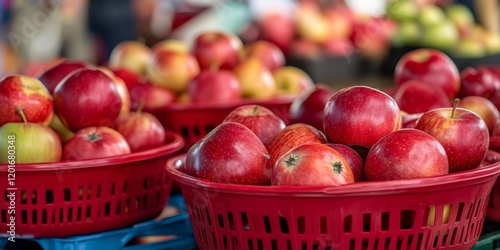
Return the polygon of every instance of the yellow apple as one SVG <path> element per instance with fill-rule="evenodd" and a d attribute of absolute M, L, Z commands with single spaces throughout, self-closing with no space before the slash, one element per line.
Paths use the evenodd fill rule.
<path fill-rule="evenodd" d="M 166 39 L 161 41 L 157 43 L 152 47 L 153 53 L 155 53 L 159 51 L 170 51 L 184 53 L 189 53 L 189 48 L 186 43 L 183 42 L 179 40 L 170 39 Z"/>
<path fill-rule="evenodd" d="M 254 57 L 250 57 L 239 63 L 233 70 L 233 71 L 241 85 L 242 95 L 245 98 L 266 99 L 275 96 L 277 89 L 271 72 L 259 59 Z"/>
<path fill-rule="evenodd" d="M 290 66 L 286 66 L 276 70 L 273 74 L 274 79 L 277 89 L 277 95 L 283 95 L 298 94 L 306 90 L 314 87 L 314 82 L 306 72 L 296 67 Z"/>
<path fill-rule="evenodd" d="M 180 93 L 186 90 L 189 82 L 196 76 L 199 74 L 200 70 L 198 63 L 195 57 L 191 54 L 171 51 L 160 51 L 154 55 L 154 56 L 147 68 L 146 76 L 152 83 L 175 92 Z"/>
<path fill-rule="evenodd" d="M 146 64 L 150 61 L 152 52 L 149 47 L 148 47 L 142 43 L 135 41 L 123 41 L 115 46 L 112 51 L 110 55 L 109 62 L 109 68 L 114 69 L 125 68 L 139 75 L 144 75 L 146 71 Z"/>

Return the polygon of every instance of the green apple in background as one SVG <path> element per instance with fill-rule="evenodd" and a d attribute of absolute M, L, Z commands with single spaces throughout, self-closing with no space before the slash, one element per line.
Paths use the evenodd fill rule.
<path fill-rule="evenodd" d="M 443 10 L 437 6 L 433 5 L 428 5 L 424 7 L 423 7 L 419 13 L 417 18 L 420 24 L 424 26 L 433 26 L 438 24 L 446 20 L 446 16 Z"/>
<path fill-rule="evenodd" d="M 432 48 L 438 49 L 446 52 L 452 51 L 456 47 L 459 40 L 459 34 L 457 29 L 455 25 L 450 21 L 445 20 L 437 24 L 424 27 L 423 26 L 422 46 Z"/>
<path fill-rule="evenodd" d="M 474 17 L 472 12 L 469 8 L 464 5 L 460 4 L 453 4 L 451 5 L 445 9 L 446 17 L 451 21 L 458 27 L 472 26 L 475 22 Z"/>
<path fill-rule="evenodd" d="M 418 23 L 414 21 L 407 21 L 400 23 L 396 32 L 395 36 L 393 38 L 393 44 L 397 46 L 408 45 L 414 46 L 418 44 L 421 34 L 421 29 Z"/>
<path fill-rule="evenodd" d="M 464 38 L 459 41 L 457 48 L 455 52 L 457 57 L 471 58 L 475 58 L 482 57 L 486 55 L 486 49 L 482 42 L 479 40 L 471 38 Z"/>
<path fill-rule="evenodd" d="M 62 147 L 61 142 L 57 133 L 47 126 L 39 124 L 26 122 L 26 119 L 21 109 L 18 109 L 18 113 L 22 116 L 24 122 L 17 122 L 7 123 L 0 127 L 0 164 L 13 164 L 34 163 L 57 162 L 61 160 L 62 154 Z"/>
<path fill-rule="evenodd" d="M 418 16 L 419 10 L 419 9 L 415 1 L 411 0 L 396 0 L 388 4 L 386 12 L 386 15 L 391 18 L 400 22 L 402 21 L 406 21 L 413 20 Z"/>

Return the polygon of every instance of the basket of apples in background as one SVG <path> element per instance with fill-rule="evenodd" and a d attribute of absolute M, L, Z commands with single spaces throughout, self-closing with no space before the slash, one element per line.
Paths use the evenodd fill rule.
<path fill-rule="evenodd" d="M 260 17 L 239 33 L 244 42 L 251 42 L 258 39 L 271 42 L 276 45 L 285 53 L 287 65 L 298 67 L 308 73 L 315 82 L 336 83 L 363 74 L 370 74 L 385 56 L 390 48 L 390 40 L 396 28 L 393 20 L 389 19 L 371 16 L 355 12 L 343 4 L 331 3 L 333 1 L 321 1 L 330 4 L 323 6 L 317 1 L 297 1 L 297 5 L 293 14 L 287 15 L 277 12 L 271 12 Z"/>
<path fill-rule="evenodd" d="M 439 6 L 432 4 L 420 6 L 415 1 L 399 0 L 393 0 L 387 7 L 386 16 L 397 23 L 397 29 L 391 41 L 392 46 L 389 54 L 382 66 L 382 73 L 393 74 L 396 64 L 402 56 L 412 50 L 419 48 L 431 48 L 438 49 L 444 52 L 452 59 L 460 71 L 467 67 L 476 66 L 483 64 L 492 64 L 500 62 L 500 33 L 489 31 L 483 26 L 477 23 L 471 10 L 467 7 L 458 3 L 454 3 L 444 6 Z"/>
<path fill-rule="evenodd" d="M 123 42 L 115 47 L 111 55 L 108 67 L 128 83 L 132 101 L 132 108 L 136 107 L 139 100 L 145 100 L 144 110 L 152 113 L 158 118 L 165 128 L 180 133 L 185 139 L 185 151 L 223 121 L 226 116 L 237 106 L 248 104 L 259 104 L 272 110 L 287 123 L 288 110 L 296 95 L 314 86 L 314 82 L 305 72 L 295 67 L 285 66 L 285 58 L 280 49 L 273 44 L 265 41 L 257 41 L 244 47 L 240 39 L 232 34 L 217 32 L 206 32 L 198 35 L 190 49 L 185 43 L 175 40 L 166 40 L 158 43 L 151 48 L 134 41 Z"/>
<path fill-rule="evenodd" d="M 181 184 L 198 247 L 202 249 L 329 249 L 470 249 L 478 241 L 489 205 L 490 194 L 500 172 L 499 158 L 490 150 L 491 127 L 475 108 L 485 108 L 478 102 L 473 105 L 465 97 L 458 99 L 460 86 L 464 84 L 454 63 L 442 51 L 416 51 L 418 60 L 400 61 L 395 76 L 397 90 L 392 94 L 367 86 L 356 85 L 335 91 L 321 84 L 298 96 L 290 108 L 291 125 L 283 127 L 279 117 L 263 107 L 254 105 L 238 107 L 227 116 L 224 122 L 190 148 L 187 154 L 171 158 L 167 165 L 168 175 Z M 442 104 L 427 97 L 436 91 L 443 96 Z M 420 115 L 415 122 L 409 123 L 408 118 L 416 114 L 411 108 L 419 108 Z M 397 96 L 409 89 L 411 85 L 415 89 L 403 100 Z M 424 64 L 426 56 L 433 58 L 432 63 Z"/>
<path fill-rule="evenodd" d="M 109 70 L 76 61 L 65 60 L 44 72 L 37 78 L 21 75 L 10 75 L 0 80 L 0 177 L 5 178 L 0 187 L 12 194 L 1 201 L 1 214 L 15 216 L 15 225 L 8 225 L 7 217 L 3 215 L 2 232 L 13 231 L 17 237 L 63 237 L 88 234 L 126 227 L 158 216 L 167 204 L 173 181 L 167 176 L 164 167 L 168 159 L 182 149 L 185 143 L 179 134 L 165 129 L 153 115 L 141 111 L 131 112 L 129 93 L 124 83 Z"/>

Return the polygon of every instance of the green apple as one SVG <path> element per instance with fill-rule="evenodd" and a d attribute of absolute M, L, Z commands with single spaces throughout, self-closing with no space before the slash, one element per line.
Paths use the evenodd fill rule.
<path fill-rule="evenodd" d="M 486 48 L 480 40 L 469 38 L 465 38 L 461 40 L 460 40 L 457 47 L 456 52 L 457 57 L 472 58 L 484 57 L 486 54 Z"/>
<path fill-rule="evenodd" d="M 433 26 L 442 22 L 446 20 L 446 16 L 443 10 L 437 6 L 435 5 L 428 5 L 424 7 L 423 7 L 419 13 L 417 18 L 420 23 L 424 26 Z"/>
<path fill-rule="evenodd" d="M 458 27 L 472 26 L 475 22 L 473 13 L 472 12 L 469 8 L 464 5 L 460 4 L 453 4 L 451 5 L 445 9 L 445 13 L 448 19 L 451 21 Z"/>
<path fill-rule="evenodd" d="M 423 29 L 422 44 L 423 46 L 431 48 L 439 49 L 443 51 L 452 51 L 456 47 L 459 40 L 459 34 L 458 30 L 454 24 L 450 21 L 445 20 L 440 23 L 433 25 L 424 27 Z"/>
<path fill-rule="evenodd" d="M 418 42 L 421 35 L 421 31 L 420 27 L 418 23 L 414 21 L 405 21 L 401 23 L 400 23 L 397 30 L 395 35 L 393 38 L 393 44 L 398 45 L 413 45 L 411 46 L 417 45 Z"/>
<path fill-rule="evenodd" d="M 404 21 L 414 20 L 418 16 L 419 10 L 417 5 L 415 1 L 411 0 L 396 0 L 387 5 L 387 10 L 386 15 L 391 18 L 399 22 Z"/>
<path fill-rule="evenodd" d="M 7 123 L 0 127 L 0 164 L 9 164 L 13 165 L 17 164 L 36 163 L 57 162 L 61 160 L 62 156 L 62 146 L 58 135 L 50 127 L 35 123 L 27 123 L 22 109 L 18 108 L 18 112 L 24 122 L 15 122 Z"/>

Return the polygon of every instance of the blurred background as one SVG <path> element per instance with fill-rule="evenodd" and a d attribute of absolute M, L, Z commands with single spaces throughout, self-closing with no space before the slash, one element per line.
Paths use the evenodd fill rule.
<path fill-rule="evenodd" d="M 0 0 L 0 76 L 17 73 L 35 76 L 63 58 L 69 58 L 88 61 L 97 64 L 106 64 L 113 48 L 122 41 L 135 40 L 151 46 L 164 39 L 179 39 L 190 45 L 196 35 L 206 30 L 218 30 L 238 34 L 246 44 L 261 38 L 270 41 L 281 47 L 287 58 L 287 62 L 308 70 L 316 82 L 336 80 L 323 76 L 326 72 L 316 72 L 308 67 L 315 67 L 314 62 L 319 61 L 331 68 L 343 69 L 338 75 L 351 78 L 361 73 L 380 74 L 389 73 L 400 55 L 408 49 L 418 47 L 435 47 L 467 63 L 476 58 L 499 62 L 497 56 L 500 52 L 499 20 L 498 16 L 499 6 L 498 0 L 377 0 L 370 1 L 356 0 L 305 0 L 301 1 L 281 0 L 243 0 L 239 1 L 219 0 Z"/>

